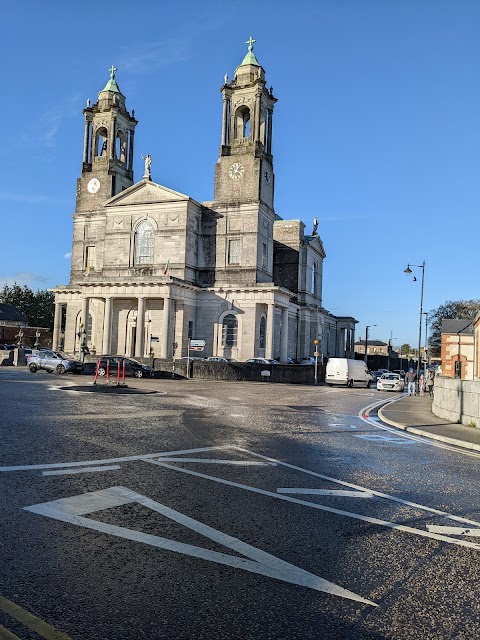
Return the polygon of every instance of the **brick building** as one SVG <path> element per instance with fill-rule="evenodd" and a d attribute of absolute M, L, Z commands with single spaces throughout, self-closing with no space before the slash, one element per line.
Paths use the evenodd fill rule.
<path fill-rule="evenodd" d="M 444 319 L 441 326 L 441 349 L 442 375 L 446 377 L 472 380 L 474 375 L 475 334 L 474 333 L 474 322 L 470 320 Z M 480 317 L 477 315 L 477 332 L 480 331 Z M 476 375 L 478 376 L 478 356 L 477 359 L 477 371 Z"/>

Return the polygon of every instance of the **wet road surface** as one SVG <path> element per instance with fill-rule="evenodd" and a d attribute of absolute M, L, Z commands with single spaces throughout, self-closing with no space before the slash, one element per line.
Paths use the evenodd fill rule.
<path fill-rule="evenodd" d="M 393 395 L 372 390 L 229 382 L 154 380 L 129 381 L 130 394 L 92 393 L 86 376 L 59 376 L 4 368 L 0 370 L 1 436 L 0 464 L 1 518 L 0 630 L 22 639 L 227 639 L 474 639 L 480 637 L 479 579 L 480 513 L 478 454 L 447 449 L 391 429 L 383 430 L 372 409 L 370 420 L 361 419 L 365 408 Z"/>

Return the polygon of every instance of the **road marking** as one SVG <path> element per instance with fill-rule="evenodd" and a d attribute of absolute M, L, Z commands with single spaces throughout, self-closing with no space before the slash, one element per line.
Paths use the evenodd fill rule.
<path fill-rule="evenodd" d="M 218 446 L 163 452 L 159 452 L 151 454 L 144 454 L 114 458 L 95 460 L 90 460 L 79 462 L 74 462 L 45 464 L 10 466 L 0 467 L 0 472 L 20 471 L 24 471 L 40 469 L 53 469 L 79 467 L 116 463 L 142 460 L 146 458 L 156 458 L 160 457 L 186 454 L 193 453 L 200 453 L 231 448 L 231 445 L 220 445 Z"/>
<path fill-rule="evenodd" d="M 276 463 L 255 461 L 237 460 L 218 459 L 210 458 L 205 459 L 199 458 L 193 458 L 175 457 L 169 458 L 161 456 L 159 460 L 171 462 L 178 462 L 216 464 L 227 465 L 250 466 L 276 466 Z"/>
<path fill-rule="evenodd" d="M 0 610 L 20 622 L 28 628 L 47 640 L 71 640 L 70 636 L 56 629 L 36 616 L 32 614 L 13 602 L 1 596 L 0 597 Z"/>
<path fill-rule="evenodd" d="M 25 507 L 27 511 L 101 532 L 175 552 L 258 574 L 374 606 L 378 605 L 356 594 L 242 541 L 124 487 L 111 487 L 111 488 Z M 82 516 L 101 510 L 131 503 L 140 504 L 186 527 L 207 538 L 244 556 L 241 558 L 126 528 L 97 521 Z"/>
<path fill-rule="evenodd" d="M 427 529 L 429 532 L 446 534 L 447 535 L 461 535 L 475 537 L 480 537 L 480 529 L 465 528 L 457 527 L 440 526 L 432 525 L 427 525 Z"/>
<path fill-rule="evenodd" d="M 329 427 L 346 428 L 354 429 L 358 428 L 354 425 L 349 425 L 341 423 L 332 423 L 328 424 Z"/>
<path fill-rule="evenodd" d="M 275 493 L 247 485 L 242 484 L 207 475 L 199 472 L 177 466 L 174 466 L 150 459 L 144 459 L 147 463 L 216 482 L 237 488 L 297 504 L 351 518 L 390 528 L 396 530 L 449 543 L 455 545 L 478 549 L 480 550 L 480 545 L 472 542 L 459 540 L 438 534 L 428 532 L 421 529 L 417 529 L 396 523 L 383 520 L 322 505 Z M 303 469 L 278 461 L 276 463 L 300 470 Z M 436 510 L 416 504 L 416 506 L 427 511 L 434 511 Z M 406 504 L 410 504 L 406 501 L 392 497 L 390 499 Z M 443 514 L 455 520 L 466 521 L 463 519 L 454 517 L 447 514 Z M 319 477 L 323 477 L 318 474 L 304 470 L 306 472 Z M 382 495 L 379 492 L 371 491 L 372 495 Z M 355 486 L 339 481 L 335 481 L 348 486 Z M 261 457 L 265 457 L 258 454 L 252 454 Z M 382 497 L 389 497 L 385 493 Z M 479 526 L 480 523 L 474 523 Z"/>
<path fill-rule="evenodd" d="M 43 471 L 41 476 L 48 476 L 65 475 L 85 473 L 100 472 L 112 470 L 117 470 L 122 468 L 118 465 L 109 465 L 111 466 L 89 467 L 80 468 L 72 469 L 64 469 L 48 471 Z"/>
<path fill-rule="evenodd" d="M 384 436 L 376 434 L 360 434 L 355 436 L 355 437 L 364 439 L 369 441 L 376 442 L 392 442 L 397 444 L 408 445 L 417 445 L 422 443 L 412 441 L 408 439 L 404 439 L 403 437 L 394 437 Z"/>
<path fill-rule="evenodd" d="M 300 488 L 278 488 L 276 493 L 287 494 L 319 495 L 326 496 L 344 497 L 365 498 L 374 498 L 373 494 L 361 491 L 337 490 L 318 489 Z"/>
<path fill-rule="evenodd" d="M 1 625 L 0 626 L 0 640 L 22 640 L 16 635 L 15 635 Z"/>

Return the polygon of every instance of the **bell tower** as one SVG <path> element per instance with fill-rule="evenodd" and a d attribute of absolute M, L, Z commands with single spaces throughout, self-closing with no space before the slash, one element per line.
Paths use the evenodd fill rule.
<path fill-rule="evenodd" d="M 267 90 L 264 70 L 258 62 L 253 50 L 254 40 L 250 37 L 248 41 L 248 51 L 242 62 L 235 71 L 233 80 L 229 83 L 227 75 L 221 90 L 223 98 L 222 136 L 219 156 L 215 170 L 214 202 L 219 203 L 242 203 L 259 201 L 274 211 L 274 181 L 272 147 L 272 120 L 275 101 L 272 88 Z"/>
<path fill-rule="evenodd" d="M 98 100 L 92 107 L 87 100 L 87 106 L 83 111 L 85 118 L 85 127 L 82 171 L 77 183 L 76 213 L 80 213 L 98 210 L 104 202 L 133 184 L 133 164 L 134 132 L 137 122 L 134 117 L 134 112 L 130 115 L 125 106 L 125 98 L 121 92 L 115 79 L 116 68 L 112 65 L 110 69 L 110 78 L 104 88 L 98 95 Z"/>

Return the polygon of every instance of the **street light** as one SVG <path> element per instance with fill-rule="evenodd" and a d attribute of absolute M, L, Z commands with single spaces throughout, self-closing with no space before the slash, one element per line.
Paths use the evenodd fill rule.
<path fill-rule="evenodd" d="M 368 364 L 368 329 L 372 327 L 376 327 L 377 325 L 375 324 L 373 325 L 368 325 L 366 326 L 365 339 L 365 359 L 364 357 L 365 364 Z"/>
<path fill-rule="evenodd" d="M 428 333 L 428 312 L 423 312 L 424 313 L 421 315 L 425 315 L 425 325 L 424 356 L 424 363 L 425 361 L 424 373 L 425 375 L 425 371 L 428 365 L 428 339 L 427 341 Z"/>
<path fill-rule="evenodd" d="M 419 333 L 418 348 L 417 371 L 417 382 L 420 377 L 420 351 L 421 347 L 422 327 L 423 303 L 424 282 L 425 266 L 425 259 L 421 265 L 414 265 L 409 263 L 404 271 L 405 274 L 408 275 L 412 274 L 411 266 L 422 269 L 421 293 L 420 302 L 420 310 Z M 414 276 L 414 282 L 416 279 Z"/>

